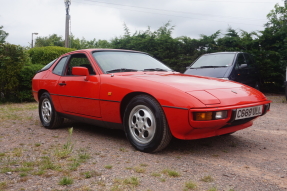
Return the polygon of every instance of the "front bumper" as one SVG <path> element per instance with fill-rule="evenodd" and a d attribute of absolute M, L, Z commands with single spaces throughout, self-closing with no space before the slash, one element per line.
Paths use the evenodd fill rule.
<path fill-rule="evenodd" d="M 259 117 L 261 117 L 259 116 L 248 118 L 237 120 L 235 120 L 236 110 L 236 109 L 241 108 L 250 107 L 259 105 L 263 105 L 263 110 L 261 116 L 262 116 L 266 114 L 269 111 L 270 107 L 270 101 L 266 101 L 258 103 L 242 105 L 226 107 L 217 108 L 201 109 L 190 109 L 190 125 L 191 125 L 193 129 L 187 133 L 185 135 L 185 139 L 197 139 L 215 136 L 234 132 L 248 127 L 252 125 L 253 124 L 253 120 Z M 224 119 L 217 120 L 203 121 L 196 121 L 192 120 L 193 112 L 212 111 L 218 111 L 220 110 L 228 110 L 228 117 Z"/>

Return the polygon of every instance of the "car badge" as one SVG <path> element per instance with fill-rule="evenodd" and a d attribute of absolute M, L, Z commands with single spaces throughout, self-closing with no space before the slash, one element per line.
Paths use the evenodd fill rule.
<path fill-rule="evenodd" d="M 233 90 L 230 91 L 234 93 L 237 94 L 237 92 Z"/>

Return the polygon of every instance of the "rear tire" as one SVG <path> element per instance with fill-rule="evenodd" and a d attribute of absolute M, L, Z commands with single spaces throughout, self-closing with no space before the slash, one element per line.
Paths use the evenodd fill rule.
<path fill-rule="evenodd" d="M 155 152 L 159 151 L 163 149 L 168 145 L 172 138 L 171 132 L 170 131 L 163 111 L 161 107 L 157 101 L 153 98 L 147 95 L 139 95 L 134 97 L 127 106 L 125 111 L 124 118 L 124 122 L 125 132 L 127 137 L 129 141 L 137 150 L 148 153 Z"/>
<path fill-rule="evenodd" d="M 41 95 L 39 103 L 39 115 L 42 125 L 46 128 L 50 129 L 54 129 L 59 127 L 62 125 L 64 118 L 59 116 L 54 107 L 51 97 L 50 97 L 49 93 L 46 92 Z"/>

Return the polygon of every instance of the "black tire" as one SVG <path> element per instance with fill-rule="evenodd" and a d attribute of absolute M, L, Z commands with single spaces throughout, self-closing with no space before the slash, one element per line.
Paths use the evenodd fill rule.
<path fill-rule="evenodd" d="M 55 109 L 49 93 L 46 92 L 41 95 L 39 103 L 39 115 L 42 125 L 46 128 L 50 129 L 54 129 L 59 127 L 62 125 L 64 118 L 59 116 Z"/>
<path fill-rule="evenodd" d="M 172 136 L 167 123 L 164 112 L 158 102 L 153 98 L 147 95 L 138 95 L 131 100 L 127 106 L 125 112 L 124 117 L 124 121 L 125 133 L 129 141 L 137 150 L 148 153 L 155 152 L 159 151 L 163 149 L 168 145 L 172 138 Z"/>

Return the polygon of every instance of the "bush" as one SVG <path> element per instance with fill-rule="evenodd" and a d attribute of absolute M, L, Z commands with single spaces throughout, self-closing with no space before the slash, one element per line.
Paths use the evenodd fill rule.
<path fill-rule="evenodd" d="M 32 48 L 28 51 L 30 55 L 32 63 L 32 64 L 36 64 L 45 65 L 57 58 L 61 55 L 74 50 L 76 49 L 62 47 L 52 46 L 48 46 L 46 47 L 38 47 Z"/>
<path fill-rule="evenodd" d="M 0 44 L 0 95 L 1 93 L 0 101 L 2 102 L 9 101 L 13 101 L 17 100 L 17 96 L 19 83 L 19 77 L 21 70 L 24 65 L 24 63 L 29 63 L 29 58 L 27 52 L 23 47 L 6 43 L 4 44 Z"/>
<path fill-rule="evenodd" d="M 39 71 L 42 67 L 43 69 L 43 65 L 35 64 L 31 65 L 28 65 L 23 67 L 21 70 L 19 77 L 19 81 L 21 82 L 19 85 L 19 91 L 17 95 L 17 100 L 22 102 L 25 101 L 34 101 L 34 99 L 32 95 L 32 79 L 38 70 Z"/>

